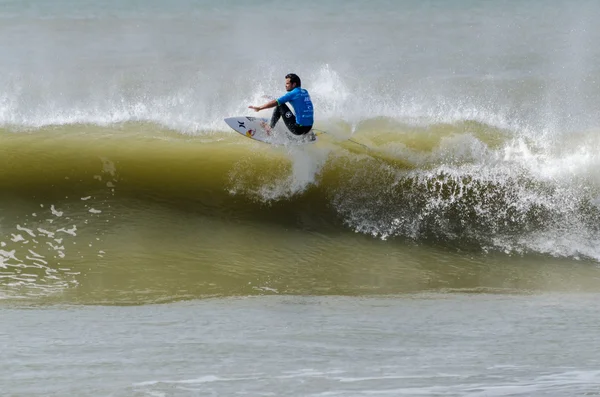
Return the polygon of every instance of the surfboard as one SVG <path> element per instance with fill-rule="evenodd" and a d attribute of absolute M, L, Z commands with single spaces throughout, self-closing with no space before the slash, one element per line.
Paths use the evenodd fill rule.
<path fill-rule="evenodd" d="M 293 134 L 289 132 L 282 121 L 273 129 L 268 128 L 270 120 L 266 118 L 262 118 L 246 116 L 239 117 L 233 117 L 225 118 L 224 121 L 235 131 L 248 138 L 262 142 L 275 145 L 297 145 L 313 143 L 317 141 L 317 136 L 321 131 L 315 132 L 311 131 L 307 134 L 299 136 Z"/>

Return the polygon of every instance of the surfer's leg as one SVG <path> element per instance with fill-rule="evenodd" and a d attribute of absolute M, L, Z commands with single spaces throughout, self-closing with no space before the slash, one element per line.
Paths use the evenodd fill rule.
<path fill-rule="evenodd" d="M 295 135 L 303 135 L 309 132 L 312 128 L 312 126 L 304 126 L 297 124 L 296 118 L 289 108 L 285 104 L 281 106 L 280 111 L 283 117 L 284 123 L 285 121 L 286 126 L 291 133 Z"/>
<path fill-rule="evenodd" d="M 282 115 L 282 111 L 279 107 L 284 106 L 288 107 L 284 104 L 283 105 L 279 105 L 274 108 L 271 119 L 270 123 L 270 127 L 273 128 L 274 128 L 277 122 L 278 122 Z"/>
<path fill-rule="evenodd" d="M 297 125 L 296 118 L 293 112 L 289 108 L 285 103 L 277 107 L 280 109 L 280 113 L 283 118 L 285 124 L 289 131 L 296 135 L 302 134 L 302 132 L 298 132 L 297 130 L 299 126 Z"/>
<path fill-rule="evenodd" d="M 296 124 L 293 129 L 290 129 L 291 132 L 295 135 L 304 135 L 311 131 L 312 129 L 312 125 L 310 126 L 303 126 Z"/>
<path fill-rule="evenodd" d="M 270 127 L 273 128 L 282 116 L 284 121 L 284 122 L 289 131 L 295 135 L 302 135 L 308 133 L 312 128 L 312 126 L 301 126 L 297 124 L 295 115 L 289 108 L 286 104 L 282 104 L 275 107 L 270 123 Z"/>

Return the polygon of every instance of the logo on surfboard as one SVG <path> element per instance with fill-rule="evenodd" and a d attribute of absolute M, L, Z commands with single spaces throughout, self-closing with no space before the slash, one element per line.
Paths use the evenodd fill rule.
<path fill-rule="evenodd" d="M 244 122 L 242 122 L 238 121 L 238 126 L 239 128 L 243 128 L 246 129 L 245 124 L 244 126 Z"/>
<path fill-rule="evenodd" d="M 249 137 L 253 137 L 255 135 L 256 131 L 257 130 L 250 129 L 246 131 L 246 136 Z"/>

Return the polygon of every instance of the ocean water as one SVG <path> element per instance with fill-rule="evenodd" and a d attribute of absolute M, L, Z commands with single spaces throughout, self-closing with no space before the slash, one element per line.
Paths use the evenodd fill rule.
<path fill-rule="evenodd" d="M 73 306 L 0 309 L 0 332 L 10 334 L 10 343 L 3 344 L 0 378 L 4 395 L 43 396 L 77 395 L 86 396 L 186 396 L 240 395 L 261 396 L 285 395 L 302 396 L 564 396 L 597 396 L 600 383 L 597 346 L 594 342 L 598 325 L 597 295 L 525 296 L 422 294 L 406 298 L 290 297 L 266 297 L 211 299 L 166 304 L 119 307 L 105 306 Z"/>
<path fill-rule="evenodd" d="M 458 335 L 470 332 L 469 310 L 516 315 L 523 304 L 549 296 L 557 309 L 548 314 L 548 326 L 561 328 L 526 354 L 555 357 L 564 349 L 547 345 L 597 325 L 593 316 L 572 322 L 559 297 L 574 295 L 586 303 L 600 291 L 600 78 L 600 4 L 594 1 L 385 1 L 305 1 L 300 4 L 268 1 L 82 1 L 0 0 L 0 302 L 7 347 L 18 332 L 22 341 L 39 338 L 34 321 L 21 328 L 19 317 L 41 306 L 40 323 L 48 324 L 48 340 L 63 332 L 53 315 L 73 323 L 81 309 L 90 323 L 108 314 L 133 317 L 119 332 L 146 334 L 145 316 L 166 316 L 174 310 L 190 333 L 199 326 L 184 319 L 191 307 L 204 314 L 251 296 L 266 307 L 255 313 L 259 323 L 278 315 L 275 303 L 284 298 L 323 302 L 357 320 L 370 308 L 362 299 L 384 299 L 390 310 L 368 314 L 384 350 L 394 334 L 379 327 L 395 308 L 429 300 L 459 314 L 452 321 Z M 315 127 L 326 131 L 313 146 L 277 147 L 251 141 L 228 129 L 224 117 L 253 114 L 247 107 L 284 92 L 284 75 L 291 72 L 299 74 L 315 105 Z M 583 385 L 596 384 L 589 365 L 561 359 L 551 371 L 539 360 L 527 376 L 527 387 L 515 380 L 515 394 L 505 388 L 469 392 L 432 378 L 427 389 L 389 391 L 393 395 L 561 395 L 572 384 L 560 375 L 555 389 L 534 387 L 559 367 L 587 377 Z M 366 360 L 362 377 L 375 380 L 359 392 L 317 382 L 311 391 L 294 390 L 293 395 L 377 395 L 385 385 Z M 98 389 L 88 394 L 163 395 L 186 393 L 167 383 L 159 390 L 131 387 L 136 382 L 157 382 L 150 372 L 138 377 L 125 371 L 122 384 L 134 389 Z M 85 394 L 88 379 L 72 364 L 51 393 Z M 20 364 L 51 372 L 50 360 L 21 357 L 14 349 L 3 364 L 8 373 L 23 374 Z M 447 349 L 431 351 L 421 362 L 424 377 L 439 355 L 460 355 L 466 342 L 450 337 Z M 36 376 L 11 383 L 10 395 L 29 395 L 43 392 L 27 385 L 47 382 Z M 359 325 L 349 319 L 334 316 L 332 326 L 343 335 Z M 423 331 L 423 319 L 416 309 L 401 325 Z M 167 359 L 163 379 L 180 379 L 175 358 Z M 497 319 L 483 321 L 490 336 L 479 343 L 492 343 Z M 293 370 L 310 370 L 311 354 L 307 354 Z M 432 331 L 442 339 L 447 323 L 432 323 Z M 491 356 L 482 361 L 489 366 L 508 364 Z M 284 393 L 258 387 L 246 394 Z M 167 339 L 174 330 L 164 326 L 157 335 Z M 210 368 L 211 382 L 224 377 Z M 331 340 L 313 339 L 327 350 Z M 245 309 L 232 304 L 231 317 Z M 240 392 L 235 386 L 215 393 Z M 78 381 L 65 389 L 70 375 Z M 194 396 L 214 393 L 187 390 Z M 242 317 L 241 328 L 254 320 Z M 93 363 L 94 351 L 83 361 Z M 469 365 L 478 361 L 475 349 Z"/>

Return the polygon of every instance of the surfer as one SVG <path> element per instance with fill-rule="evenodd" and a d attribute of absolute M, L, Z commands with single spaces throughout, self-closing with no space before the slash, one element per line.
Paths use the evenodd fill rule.
<path fill-rule="evenodd" d="M 301 87 L 301 80 L 296 74 L 290 73 L 285 76 L 285 85 L 287 93 L 279 98 L 270 101 L 260 106 L 249 106 L 249 108 L 258 111 L 275 107 L 269 125 L 263 126 L 269 131 L 274 128 L 276 124 L 282 116 L 285 124 L 291 133 L 295 135 L 303 135 L 308 133 L 312 128 L 314 120 L 314 114 L 313 105 L 309 94 L 307 90 Z M 287 105 L 288 101 L 292 105 L 296 114 L 291 111 Z"/>

